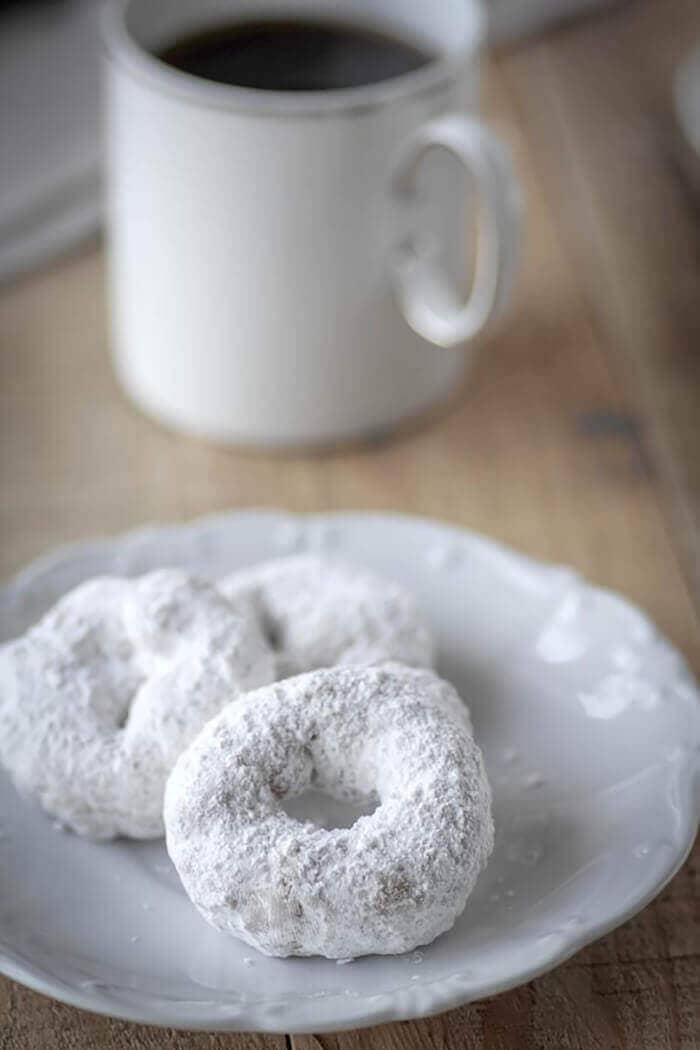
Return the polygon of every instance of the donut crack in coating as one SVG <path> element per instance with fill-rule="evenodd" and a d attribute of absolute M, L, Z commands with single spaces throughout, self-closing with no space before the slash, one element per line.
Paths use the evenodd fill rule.
<path fill-rule="evenodd" d="M 79 833 L 100 839 L 121 835 L 145 839 L 163 834 L 162 803 L 166 779 L 176 759 L 207 721 L 242 692 L 273 680 L 275 660 L 253 617 L 241 615 L 215 587 L 177 570 L 161 570 L 135 580 L 108 577 L 90 580 L 65 596 L 28 633 L 0 648 L 0 760 L 19 788 L 34 795 L 46 811 Z"/>
<path fill-rule="evenodd" d="M 403 952 L 427 943 L 451 927 L 462 910 L 493 845 L 490 793 L 480 752 L 471 734 L 464 706 L 452 687 L 430 671 L 387 664 L 380 667 L 320 670 L 256 690 L 229 706 L 209 723 L 178 760 L 167 784 L 164 809 L 168 850 L 189 896 L 207 921 L 271 956 L 318 955 L 334 958 Z M 379 806 L 349 827 L 327 830 L 287 815 L 280 802 L 312 787 L 340 799 Z"/>
<path fill-rule="evenodd" d="M 338 665 L 369 665 L 393 660 L 414 666 L 432 666 L 433 644 L 430 633 L 421 618 L 414 597 L 398 584 L 334 559 L 305 554 L 273 560 L 232 574 L 219 582 L 220 589 L 233 601 L 254 611 L 278 657 L 278 677 L 283 678 L 320 668 Z"/>

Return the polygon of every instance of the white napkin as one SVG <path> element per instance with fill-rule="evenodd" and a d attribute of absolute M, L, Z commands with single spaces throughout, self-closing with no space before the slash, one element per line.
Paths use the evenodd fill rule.
<path fill-rule="evenodd" d="M 100 221 L 99 146 L 99 0 L 25 0 L 3 5 L 0 0 L 0 283 L 51 259 L 97 231 Z M 609 0 L 487 0 L 493 38 L 500 40 L 531 31 L 554 19 Z"/>
<path fill-rule="evenodd" d="M 0 281 L 16 275 L 62 252 L 97 229 L 99 221 L 99 57 L 98 24 L 100 3 L 95 0 L 51 0 L 47 2 L 25 2 L 0 5 Z"/>

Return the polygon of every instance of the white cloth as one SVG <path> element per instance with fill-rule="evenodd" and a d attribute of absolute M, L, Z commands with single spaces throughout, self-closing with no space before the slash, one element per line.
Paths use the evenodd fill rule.
<path fill-rule="evenodd" d="M 99 219 L 99 57 L 98 24 L 100 3 L 95 0 L 24 0 L 0 6 L 0 283 L 53 257 L 97 230 Z"/>
<path fill-rule="evenodd" d="M 100 221 L 99 138 L 99 31 L 100 0 L 18 0 L 8 5 L 0 3 L 0 284 L 58 255 L 97 231 Z M 487 0 L 493 39 L 507 39 L 537 29 L 546 22 L 610 0 Z"/>

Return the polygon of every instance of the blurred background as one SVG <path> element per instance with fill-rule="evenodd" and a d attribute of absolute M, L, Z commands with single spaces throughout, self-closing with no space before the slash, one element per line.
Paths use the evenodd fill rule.
<path fill-rule="evenodd" d="M 100 159 L 99 24 L 101 0 L 0 0 L 0 158 L 0 282 L 12 279 L 78 244 L 99 229 L 101 213 L 99 168 Z M 491 44 L 506 45 L 578 14 L 612 6 L 616 0 L 486 0 Z"/>
<path fill-rule="evenodd" d="M 485 110 L 516 155 L 527 199 L 523 268 L 514 309 L 506 323 L 491 336 L 454 410 L 434 426 L 363 459 L 356 475 L 341 454 L 318 461 L 292 456 L 283 471 L 274 458 L 228 453 L 169 435 L 137 416 L 119 395 L 110 372 L 101 244 L 98 0 L 3 0 L 0 4 L 0 359 L 3 405 L 4 569 L 9 572 L 54 540 L 123 527 L 153 516 L 165 518 L 251 502 L 281 502 L 302 507 L 352 504 L 398 506 L 456 517 L 542 555 L 586 564 L 579 542 L 597 545 L 598 574 L 613 585 L 624 583 L 612 551 L 627 506 L 626 533 L 644 530 L 634 504 L 645 490 L 656 507 L 649 520 L 672 519 L 673 543 L 694 586 L 700 584 L 700 410 L 700 297 L 698 211 L 700 136 L 700 4 L 688 0 L 488 0 L 491 59 L 486 63 Z M 439 474 L 459 469 L 463 505 L 454 506 L 455 492 L 438 487 Z M 553 524 L 566 515 L 577 523 L 568 531 Z M 611 512 L 619 516 L 606 530 L 601 525 Z M 643 546 L 659 546 L 649 534 Z"/>
<path fill-rule="evenodd" d="M 614 536 L 637 534 L 639 570 L 669 542 L 655 531 L 672 521 L 673 548 L 695 588 L 700 582 L 700 295 L 698 205 L 700 138 L 700 5 L 690 0 L 488 0 L 490 58 L 485 64 L 485 112 L 514 150 L 527 199 L 523 265 L 514 308 L 506 322 L 488 339 L 470 379 L 450 411 L 431 426 L 381 447 L 314 458 L 291 455 L 282 469 L 277 457 L 227 452 L 169 434 L 138 416 L 120 396 L 110 372 L 101 245 L 98 0 L 4 0 L 0 5 L 0 366 L 2 373 L 3 570 L 7 573 L 56 540 L 125 527 L 152 517 L 164 519 L 250 503 L 282 503 L 299 509 L 351 505 L 400 507 L 460 520 L 538 554 L 579 564 L 611 584 L 641 593 L 648 588 L 624 577 Z M 666 572 L 678 573 L 675 561 L 651 590 L 667 628 L 674 616 L 663 608 Z M 459 471 L 458 493 L 441 481 Z"/>
<path fill-rule="evenodd" d="M 522 269 L 509 317 L 485 339 L 468 380 L 448 407 L 421 424 L 319 454 L 250 452 L 216 447 L 164 430 L 129 406 L 111 374 L 101 224 L 97 0 L 0 0 L 0 571 L 5 577 L 56 544 L 130 528 L 149 520 L 175 521 L 230 508 L 272 504 L 298 512 L 352 507 L 406 511 L 454 521 L 540 557 L 567 564 L 640 603 L 700 671 L 700 94 L 700 3 L 696 0 L 489 0 L 490 49 L 485 64 L 485 114 L 513 149 L 526 198 Z M 470 1011 L 459 1043 L 501 1045 L 502 1032 L 540 1026 L 532 1045 L 649 1048 L 697 1045 L 697 854 L 657 903 L 556 974 Z M 8 1046 L 50 1045 L 35 1041 L 62 1024 L 67 1046 L 103 1046 L 107 1023 L 14 988 Z M 415 1046 L 432 1045 L 440 1020 L 413 1026 Z"/>

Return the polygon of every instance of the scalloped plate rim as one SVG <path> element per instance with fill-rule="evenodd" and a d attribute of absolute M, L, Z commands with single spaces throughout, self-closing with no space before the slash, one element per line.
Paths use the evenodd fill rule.
<path fill-rule="evenodd" d="M 500 978 L 475 979 L 458 974 L 421 984 L 421 990 L 432 990 L 431 1002 L 409 1003 L 413 989 L 408 985 L 371 996 L 349 1000 L 339 993 L 329 994 L 323 1001 L 298 998 L 293 1008 L 296 1016 L 285 1013 L 283 1001 L 278 1023 L 253 1001 L 232 1002 L 229 1017 L 217 1003 L 218 1014 L 206 1015 L 207 1000 L 185 1001 L 186 1009 L 178 1013 L 176 1000 L 151 996 L 140 1007 L 95 987 L 85 992 L 0 946 L 0 973 L 38 992 L 91 1012 L 145 1024 L 204 1031 L 256 1031 L 274 1034 L 335 1031 L 433 1015 L 516 987 L 555 968 L 592 942 L 612 931 L 648 905 L 681 868 L 694 844 L 699 817 L 695 794 L 700 784 L 700 770 L 692 757 L 676 767 L 679 789 L 679 827 L 672 854 L 643 890 L 623 908 L 612 908 L 601 918 L 575 933 L 571 932 L 533 965 L 525 965 Z M 588 591 L 612 599 L 653 626 L 649 616 L 629 599 L 612 590 L 588 583 L 577 571 L 565 566 L 535 559 L 475 531 L 437 519 L 400 512 L 348 511 L 298 513 L 267 506 L 211 514 L 181 523 L 148 523 L 122 533 L 64 544 L 36 558 L 0 587 L 0 605 L 54 568 L 77 557 L 106 555 L 117 548 L 124 548 L 163 532 L 186 534 L 212 528 L 223 528 L 241 519 L 264 518 L 268 524 L 293 522 L 312 524 L 378 521 L 405 525 L 420 524 L 476 545 L 483 551 L 538 571 L 565 572 Z M 462 976 L 470 988 L 448 988 Z M 324 1017 L 324 1006 L 334 1006 L 332 1018 Z M 153 1015 L 156 1004 L 162 1013 Z M 442 982 L 447 988 L 436 988 Z"/>

